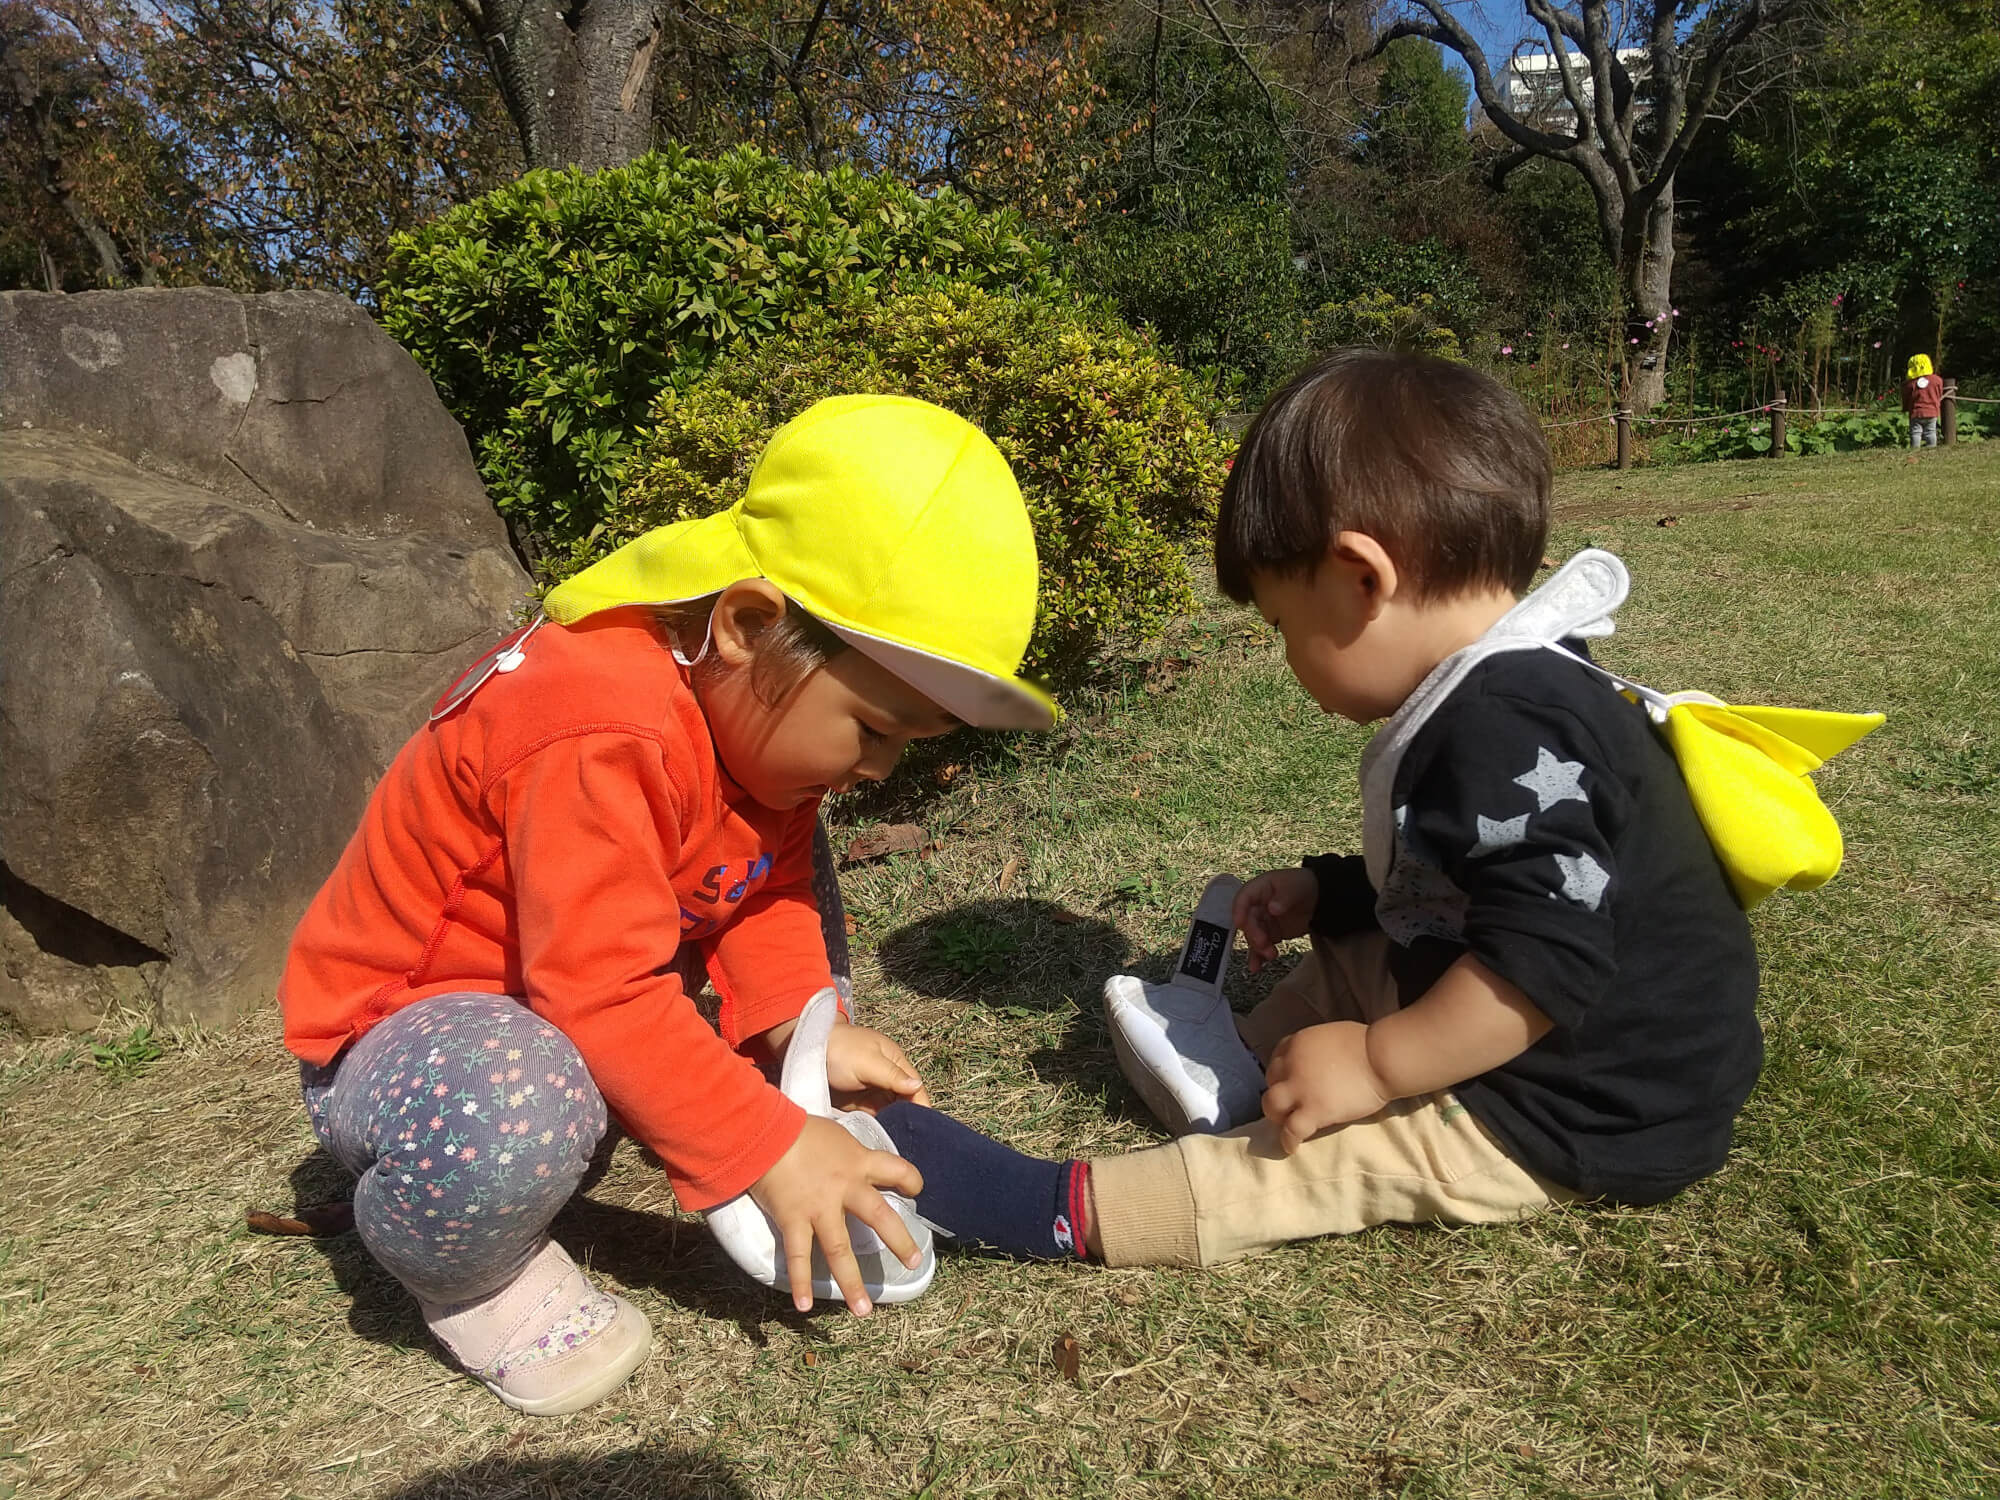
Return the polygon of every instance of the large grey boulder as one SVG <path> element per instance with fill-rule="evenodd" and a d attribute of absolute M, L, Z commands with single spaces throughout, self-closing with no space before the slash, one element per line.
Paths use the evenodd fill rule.
<path fill-rule="evenodd" d="M 213 1022 L 269 1002 L 292 925 L 348 839 L 372 783 L 451 677 L 511 625 L 529 590 L 456 427 L 417 365 L 348 300 L 316 292 L 244 297 L 208 289 L 0 295 L 0 1009 L 34 1030 L 86 1026 L 119 1007 L 165 1022 Z"/>

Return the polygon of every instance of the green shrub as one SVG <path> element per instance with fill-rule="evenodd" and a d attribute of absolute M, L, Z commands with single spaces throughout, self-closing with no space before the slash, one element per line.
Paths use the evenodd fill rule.
<path fill-rule="evenodd" d="M 949 190 L 927 198 L 889 179 L 845 170 L 806 173 L 748 147 L 706 160 L 675 146 L 601 173 L 534 171 L 397 239 L 381 297 L 383 324 L 430 374 L 445 402 L 467 429 L 480 470 L 518 536 L 536 550 L 588 534 L 613 494 L 645 413 L 663 390 L 690 383 L 720 355 L 778 334 L 830 303 L 945 279 L 1000 289 L 1047 290 L 1053 282 L 1048 248 L 1030 239 L 1013 212 L 986 212 Z"/>
<path fill-rule="evenodd" d="M 1318 309 L 1312 322 L 1318 346 L 1361 345 L 1398 349 L 1454 359 L 1461 358 L 1460 344 L 1453 330 L 1442 322 L 1436 301 L 1429 293 L 1417 292 L 1411 302 L 1401 302 L 1386 291 L 1364 293 L 1343 302 L 1327 304 Z"/>
<path fill-rule="evenodd" d="M 1813 455 L 1879 447 L 1899 447 L 1908 444 L 1908 418 L 1896 409 L 1846 414 L 1812 422 L 1804 412 L 1792 413 L 1787 423 L 1785 446 L 1787 453 Z M 1656 440 L 1651 450 L 1656 461 L 1677 463 L 1756 458 L 1771 451 L 1771 421 L 1767 415 L 1737 420 L 1692 425 Z M 1995 423 L 1977 407 L 1960 407 L 1956 434 L 1962 439 L 1975 441 L 1994 435 Z"/>
<path fill-rule="evenodd" d="M 1289 212 L 1283 203 L 1260 199 L 1222 205 L 1206 204 L 1186 225 L 1176 226 L 1133 217 L 1108 217 L 1064 252 L 1069 280 L 1106 296 L 1124 318 L 1152 327 L 1182 365 L 1213 374 L 1232 387 L 1234 401 L 1259 401 L 1311 354 L 1309 309 L 1293 257 Z"/>
<path fill-rule="evenodd" d="M 969 286 L 952 286 L 820 310 L 799 319 L 788 333 L 718 361 L 700 382 L 663 391 L 623 488 L 596 529 L 551 569 L 563 577 L 652 527 L 714 512 L 738 499 L 769 432 L 814 401 L 837 393 L 875 391 L 917 396 L 957 411 L 989 433 L 1012 466 L 1033 518 L 1041 568 L 1041 604 L 1029 663 L 1059 683 L 1073 680 L 1111 636 L 1142 639 L 1191 603 L 1188 549 L 1207 542 L 1230 445 L 1213 432 L 1213 392 L 1112 316 L 1040 298 L 997 296 Z"/>

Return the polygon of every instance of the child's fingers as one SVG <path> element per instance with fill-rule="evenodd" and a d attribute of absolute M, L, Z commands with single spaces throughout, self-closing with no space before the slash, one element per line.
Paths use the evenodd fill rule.
<path fill-rule="evenodd" d="M 895 1191 L 907 1198 L 914 1199 L 923 1191 L 923 1178 L 915 1165 L 899 1155 L 884 1151 L 868 1151 L 862 1172 L 868 1184 L 874 1188 Z"/>
<path fill-rule="evenodd" d="M 866 1317 L 872 1312 L 872 1304 L 867 1294 L 846 1226 L 846 1213 L 838 1209 L 815 1224 L 820 1251 L 846 1304 L 857 1316 Z"/>
<path fill-rule="evenodd" d="M 779 1226 L 785 1249 L 788 1282 L 795 1308 L 802 1313 L 811 1311 L 813 1304 L 812 1250 L 814 1242 L 814 1229 L 810 1220 L 789 1220 Z"/>
<path fill-rule="evenodd" d="M 850 1194 L 846 1212 L 872 1228 L 888 1249 L 907 1267 L 914 1269 L 920 1262 L 921 1257 L 914 1240 L 900 1216 L 879 1192 L 865 1188 Z"/>

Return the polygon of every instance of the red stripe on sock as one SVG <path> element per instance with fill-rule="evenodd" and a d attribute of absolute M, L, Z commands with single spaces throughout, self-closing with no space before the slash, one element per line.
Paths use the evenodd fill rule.
<path fill-rule="evenodd" d="M 1090 1168 L 1087 1162 L 1077 1160 L 1070 1163 L 1069 1180 L 1069 1215 L 1072 1232 L 1072 1248 L 1078 1259 L 1087 1259 L 1083 1215 Z"/>

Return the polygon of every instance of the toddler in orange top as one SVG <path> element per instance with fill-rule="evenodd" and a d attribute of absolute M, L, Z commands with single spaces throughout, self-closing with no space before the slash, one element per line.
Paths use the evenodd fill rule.
<path fill-rule="evenodd" d="M 645 1359 L 651 1332 L 636 1307 L 597 1290 L 546 1232 L 615 1117 L 662 1160 L 683 1208 L 706 1210 L 748 1195 L 781 1237 L 795 1302 L 810 1307 L 812 1247 L 857 1314 L 871 1306 L 850 1242 L 849 1215 L 909 1265 L 917 1244 L 881 1189 L 914 1197 L 922 1182 L 910 1163 L 791 1103 L 757 1066 L 781 1058 L 807 1000 L 835 984 L 824 921 L 839 915 L 816 816 L 823 795 L 887 775 L 907 742 L 957 727 L 1048 727 L 1054 705 L 1017 675 L 1035 617 L 1036 561 L 1029 518 L 1004 458 L 975 427 L 909 397 L 851 396 L 820 402 L 774 435 L 736 508 L 650 533 L 550 593 L 546 617 L 495 648 L 443 700 L 385 773 L 346 852 L 298 926 L 280 987 L 287 1047 L 301 1059 L 307 1108 L 321 1142 L 357 1175 L 355 1224 L 370 1252 L 411 1291 L 444 1347 L 511 1407 L 548 1415 L 601 1399 Z M 840 1019 L 825 1038 L 825 1075 L 835 1090 L 926 1100 L 919 1078 L 893 1041 Z M 704 971 L 720 998 L 720 1035 L 690 1000 Z"/>

